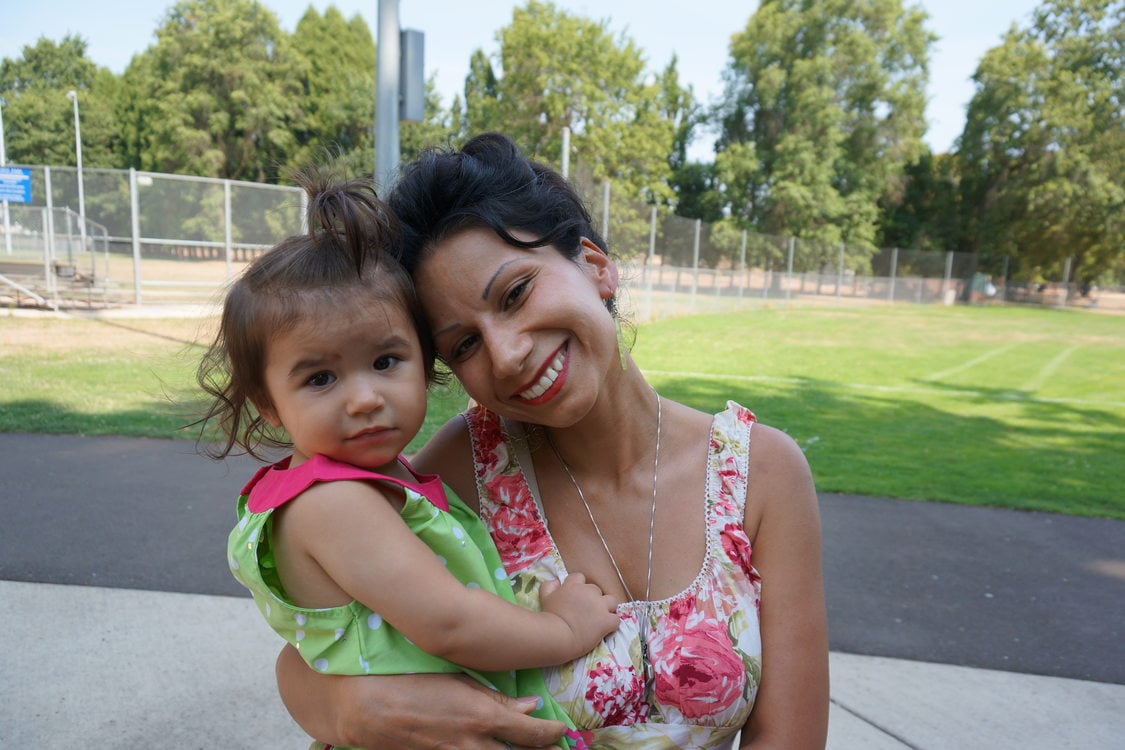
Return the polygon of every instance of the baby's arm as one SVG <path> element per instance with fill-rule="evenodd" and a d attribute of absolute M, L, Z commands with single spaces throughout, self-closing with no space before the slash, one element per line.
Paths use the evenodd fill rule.
<path fill-rule="evenodd" d="M 544 612 L 535 612 L 518 607 L 489 592 L 465 586 L 448 571 L 434 552 L 415 536 L 380 490 L 365 482 L 334 482 L 314 485 L 298 501 L 289 503 L 275 525 L 279 555 L 302 564 L 280 569 L 286 588 L 301 605 L 321 607 L 344 603 L 344 597 L 361 601 L 424 651 L 469 668 L 492 671 L 527 668 L 564 663 L 588 652 L 620 623 L 615 611 L 617 601 L 575 573 L 543 600 Z M 332 582 L 336 601 L 301 601 L 309 584 Z"/>

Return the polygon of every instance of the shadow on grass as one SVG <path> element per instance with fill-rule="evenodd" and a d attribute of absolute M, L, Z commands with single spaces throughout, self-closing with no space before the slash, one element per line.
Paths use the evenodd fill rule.
<path fill-rule="evenodd" d="M 820 491 L 938 501 L 1125 519 L 1125 501 L 1115 489 L 1122 472 L 1121 447 L 1125 438 L 1119 414 L 1088 406 L 1023 399 L 1017 401 L 1022 412 L 1019 425 L 981 414 L 946 411 L 893 394 L 840 388 L 834 383 L 804 377 L 788 383 L 750 383 L 659 376 L 652 378 L 663 395 L 711 413 L 723 409 L 728 398 L 752 408 L 761 422 L 786 431 L 804 449 Z M 999 391 L 976 396 L 982 406 L 1007 393 Z"/>

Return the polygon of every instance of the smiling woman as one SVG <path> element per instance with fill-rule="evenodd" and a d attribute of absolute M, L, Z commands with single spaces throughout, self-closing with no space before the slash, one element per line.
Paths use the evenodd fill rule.
<path fill-rule="evenodd" d="M 827 721 L 827 644 L 816 498 L 804 455 L 786 435 L 756 422 L 750 411 L 732 402 L 716 415 L 700 412 L 657 394 L 623 345 L 617 314 L 618 269 L 575 191 L 557 173 L 524 157 L 507 137 L 490 133 L 470 140 L 460 151 L 433 150 L 407 166 L 388 202 L 403 228 L 396 253 L 413 277 L 438 356 L 461 383 L 475 404 L 440 430 L 415 457 L 419 469 L 438 471 L 454 490 L 477 505 L 516 591 L 517 601 L 533 609 L 545 604 L 555 582 L 587 577 L 621 603 L 617 608 L 618 628 L 576 659 L 544 669 L 547 687 L 590 742 L 604 748 L 729 748 L 738 735 L 743 747 L 823 748 Z M 282 696 L 297 719 L 312 735 L 331 741 L 393 748 L 457 743 L 460 747 L 538 746 L 557 738 L 560 727 L 525 717 L 519 704 L 500 701 L 441 676 L 354 677 L 326 682 L 287 648 L 277 663 Z M 444 705 L 432 707 L 426 697 L 441 693 Z"/>

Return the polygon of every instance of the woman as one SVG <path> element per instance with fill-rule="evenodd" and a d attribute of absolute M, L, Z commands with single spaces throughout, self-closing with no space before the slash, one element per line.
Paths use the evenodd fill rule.
<path fill-rule="evenodd" d="M 621 626 L 587 657 L 545 672 L 550 691 L 597 748 L 728 747 L 740 729 L 741 747 L 823 748 L 828 706 L 827 641 L 816 497 L 805 457 L 787 435 L 759 424 L 739 405 L 713 416 L 659 397 L 633 363 L 622 342 L 614 304 L 619 275 L 580 200 L 561 176 L 524 158 L 507 138 L 492 134 L 473 139 L 459 152 L 429 152 L 407 167 L 389 202 L 405 228 L 401 260 L 412 275 L 439 355 L 477 404 L 441 430 L 414 459 L 419 471 L 436 472 L 486 521 L 523 603 L 534 606 L 538 584 L 578 571 L 620 600 Z M 278 678 L 283 700 L 298 722 L 317 738 L 339 744 L 383 748 L 429 747 L 494 748 L 545 746 L 563 732 L 563 725 L 525 717 L 526 704 L 491 696 L 449 676 L 331 677 L 314 674 L 288 649 L 278 659 Z"/>

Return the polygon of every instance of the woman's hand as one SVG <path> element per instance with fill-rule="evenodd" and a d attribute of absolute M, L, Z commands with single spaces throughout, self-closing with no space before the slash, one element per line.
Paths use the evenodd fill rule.
<path fill-rule="evenodd" d="M 292 646 L 285 646 L 277 661 L 277 679 L 282 700 L 297 723 L 315 739 L 337 745 L 385 750 L 404 750 L 416 748 L 458 748 L 466 750 L 501 750 L 506 742 L 514 748 L 550 746 L 565 733 L 565 724 L 526 715 L 537 707 L 538 697 L 515 699 L 490 689 L 463 675 L 439 674 L 355 676 L 324 675 L 311 670 Z"/>

